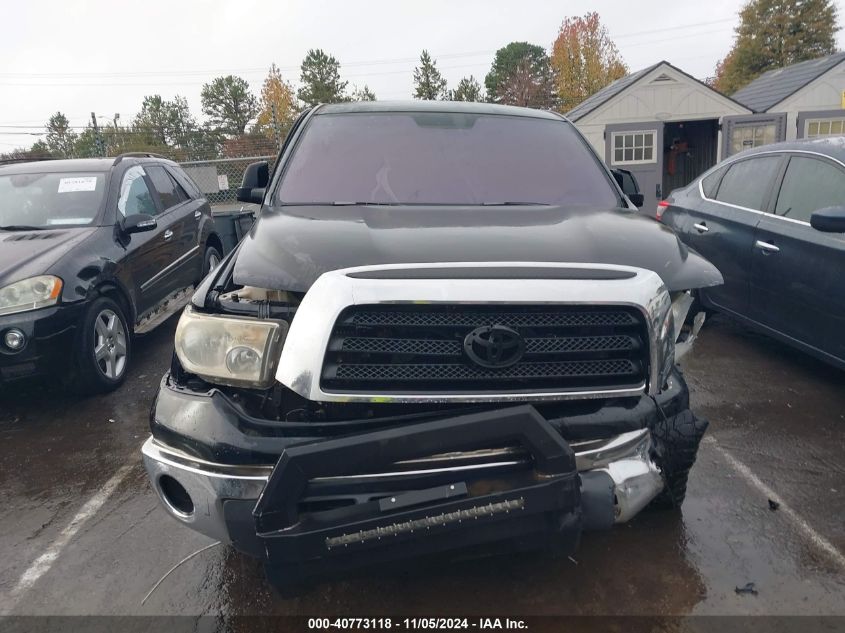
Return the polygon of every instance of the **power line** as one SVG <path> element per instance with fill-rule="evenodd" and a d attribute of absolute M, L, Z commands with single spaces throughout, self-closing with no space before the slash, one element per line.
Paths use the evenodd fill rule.
<path fill-rule="evenodd" d="M 196 70 L 127 71 L 78 72 L 58 73 L 0 73 L 0 78 L 58 79 L 65 78 L 100 78 L 161 77 L 204 76 L 215 74 L 249 74 L 266 73 L 270 66 L 260 67 L 223 68 Z M 612 37 L 613 41 L 645 35 L 663 34 L 684 29 L 692 29 L 735 21 L 735 17 L 711 21 L 668 26 L 663 28 L 646 30 L 619 34 Z M 418 62 L 418 57 L 406 57 L 404 58 L 386 58 L 371 60 L 359 60 L 340 64 L 340 69 L 349 68 Z M 495 49 L 465 52 L 433 54 L 434 59 L 453 59 L 465 57 L 474 57 L 495 54 Z M 281 72 L 294 72 L 300 70 L 300 66 L 277 66 Z M 2 85 L 52 85 L 50 84 L 19 84 L 6 83 Z M 357 76 L 379 75 L 383 73 L 362 73 Z M 55 85 L 99 85 L 97 84 L 81 84 L 64 83 Z M 110 84 L 111 85 L 143 85 L 142 84 L 127 84 Z M 684 37 L 690 37 L 698 34 L 691 34 Z"/>

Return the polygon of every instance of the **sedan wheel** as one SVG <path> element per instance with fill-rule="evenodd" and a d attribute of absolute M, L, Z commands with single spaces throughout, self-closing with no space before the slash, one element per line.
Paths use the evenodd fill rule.
<path fill-rule="evenodd" d="M 97 316 L 94 323 L 94 352 L 96 363 L 103 375 L 112 380 L 118 380 L 125 371 L 127 358 L 127 336 L 122 321 L 112 309 L 103 309 Z"/>

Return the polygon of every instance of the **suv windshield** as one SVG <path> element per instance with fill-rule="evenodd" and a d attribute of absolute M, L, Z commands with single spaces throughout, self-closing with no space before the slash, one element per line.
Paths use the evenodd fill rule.
<path fill-rule="evenodd" d="M 285 170 L 276 199 L 281 205 L 349 203 L 485 205 L 508 204 L 588 204 L 611 208 L 620 204 L 609 180 L 588 148 L 569 122 L 520 116 L 412 112 L 406 113 L 320 114 L 311 118 Z"/>
<path fill-rule="evenodd" d="M 90 225 L 97 216 L 104 195 L 106 179 L 104 173 L 65 173 L 24 173 L 0 175 L 0 228 L 13 229 L 17 227 L 44 228 Z"/>

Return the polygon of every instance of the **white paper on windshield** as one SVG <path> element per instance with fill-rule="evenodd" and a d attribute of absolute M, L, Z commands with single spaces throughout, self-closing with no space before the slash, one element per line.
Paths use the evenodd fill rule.
<path fill-rule="evenodd" d="M 96 190 L 97 180 L 97 176 L 88 176 L 84 177 L 68 177 L 59 179 L 58 193 L 94 191 Z"/>

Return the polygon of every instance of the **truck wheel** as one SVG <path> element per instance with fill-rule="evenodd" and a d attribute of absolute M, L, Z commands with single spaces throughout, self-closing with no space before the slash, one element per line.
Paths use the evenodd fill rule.
<path fill-rule="evenodd" d="M 679 508 L 684 501 L 689 472 L 695 461 L 700 441 L 709 424 L 707 420 L 695 417 L 691 411 L 687 410 L 671 418 L 664 418 L 653 427 L 652 436 L 654 441 L 655 461 L 662 472 L 666 483 L 666 488 L 652 502 L 652 507 L 666 509 Z"/>
<path fill-rule="evenodd" d="M 218 249 L 214 246 L 209 245 L 206 248 L 203 261 L 202 275 L 199 281 L 201 281 L 215 268 L 219 265 L 222 260 L 222 256 Z"/>
<path fill-rule="evenodd" d="M 125 379 L 131 355 L 131 332 L 121 307 L 109 297 L 98 297 L 89 305 L 82 320 L 81 330 L 77 337 L 76 359 L 77 363 L 77 374 L 74 386 L 76 391 L 87 394 L 101 393 L 113 390 L 120 386 Z"/>

